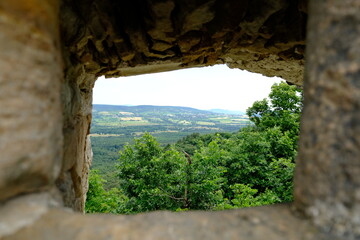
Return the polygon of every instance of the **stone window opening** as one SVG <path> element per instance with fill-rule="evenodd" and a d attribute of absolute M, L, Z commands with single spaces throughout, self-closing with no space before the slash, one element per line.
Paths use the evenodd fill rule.
<path fill-rule="evenodd" d="M 107 192 L 112 188 L 122 189 L 119 185 L 119 178 L 116 174 L 120 156 L 119 151 L 124 151 L 123 146 L 130 144 L 133 148 L 134 140 L 139 138 L 148 133 L 155 137 L 157 142 L 161 144 L 161 148 L 169 150 L 169 145 L 174 145 L 176 141 L 195 133 L 200 135 L 221 133 L 230 133 L 226 136 L 222 134 L 218 137 L 223 141 L 231 135 L 234 142 L 235 133 L 242 128 L 254 124 L 244 117 L 247 108 L 252 106 L 254 102 L 268 97 L 273 84 L 283 82 L 281 78 L 268 78 L 261 75 L 235 69 L 229 69 L 225 64 L 220 66 L 197 68 L 174 71 L 156 74 L 149 74 L 131 77 L 114 78 L 108 79 L 101 78 L 96 80 L 93 92 L 93 116 L 90 134 L 93 153 L 93 158 L 91 168 L 103 179 L 107 181 L 102 184 Z M 177 196 L 177 201 L 172 198 L 173 205 L 180 201 L 186 191 L 186 198 L 191 195 L 187 190 L 170 194 L 165 190 L 166 186 L 164 185 L 156 191 L 161 191 L 163 196 Z M 230 190 L 229 183 L 220 188 L 218 192 L 229 194 L 228 200 L 224 199 L 223 208 L 228 208 L 234 204 L 232 194 L 227 193 L 235 190 Z M 112 211 L 106 203 L 111 203 L 104 198 L 104 204 L 101 211 L 109 212 L 120 211 L 121 207 L 113 207 Z M 176 149 L 184 158 L 194 154 L 192 151 Z M 87 211 L 93 212 L 98 204 L 90 200 Z M 264 195 L 263 191 L 254 194 L 253 204 L 260 199 L 259 194 Z M 175 116 L 166 116 L 164 111 L 175 111 Z M 205 111 L 207 120 L 199 114 L 198 110 Z M 221 110 L 229 112 L 223 116 L 218 112 L 212 112 Z M 136 111 L 144 111 L 148 114 L 154 111 L 150 117 Z M 220 117 L 234 121 L 223 123 Z M 176 111 L 184 110 L 184 115 L 180 116 Z M 231 172 L 230 161 L 225 168 Z M 274 182 L 281 174 L 274 174 Z M 166 200 L 162 199 L 158 204 L 162 206 Z M 280 138 L 284 137 L 280 132 L 276 132 Z M 223 173 L 222 178 L 227 179 L 227 174 Z M 153 200 L 149 205 L 154 205 L 157 201 Z M 220 148 L 223 143 L 218 142 L 216 143 Z M 223 166 L 218 159 L 218 167 Z M 194 201 L 191 206 L 199 206 Z M 238 181 L 237 184 L 243 184 L 245 181 Z M 225 159 L 225 155 L 223 154 L 219 159 Z M 152 110 L 152 106 L 156 106 L 157 110 Z M 235 155 L 229 151 L 226 155 Z M 105 156 L 100 147 L 105 149 Z M 265 141 L 264 132 L 261 139 Z M 217 209 L 222 208 L 218 202 Z M 181 167 L 177 166 L 179 170 L 184 171 Z M 124 199 L 121 194 L 118 199 Z M 125 129 L 132 129 L 130 133 Z M 272 152 L 272 148 L 265 148 Z M 268 184 L 275 189 L 275 185 Z M 161 192 L 154 195 L 160 196 Z M 262 166 L 258 161 L 258 167 Z M 168 110 L 169 106 L 174 108 Z M 277 196 L 282 196 L 279 192 Z M 91 195 L 94 200 L 95 195 Z M 112 122 L 115 126 L 111 127 Z"/>
<path fill-rule="evenodd" d="M 360 6 L 358 0 L 341 0 L 297 1 L 222 1 L 147 1 L 145 5 L 135 1 L 122 2 L 92 0 L 88 1 L 27 0 L 0 3 L 0 104 L 0 159 L 0 238 L 5 239 L 76 239 L 254 239 L 283 239 L 360 239 L 359 209 L 360 168 L 359 161 L 360 111 L 358 82 L 360 70 L 359 47 Z M 280 76 L 293 83 L 304 86 L 305 102 L 301 125 L 300 147 L 295 178 L 295 202 L 290 204 L 217 212 L 194 212 L 177 214 L 158 212 L 133 216 L 82 216 L 87 183 L 87 176 L 91 154 L 88 138 L 91 115 L 92 86 L 98 76 L 123 76 L 165 71 L 196 66 L 211 65 L 224 62 L 233 67 Z"/>

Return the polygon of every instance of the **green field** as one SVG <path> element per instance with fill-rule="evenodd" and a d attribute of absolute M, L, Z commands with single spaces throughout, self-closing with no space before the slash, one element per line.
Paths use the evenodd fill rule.
<path fill-rule="evenodd" d="M 91 128 L 91 135 L 92 147 L 94 155 L 92 166 L 93 169 L 98 169 L 103 176 L 109 181 L 111 181 L 111 173 L 122 149 L 125 144 L 132 144 L 134 137 L 139 137 L 147 132 L 153 135 L 163 145 L 171 144 L 192 133 L 200 133 L 202 134 L 220 132 L 237 132 L 240 128 L 250 124 L 247 115 L 236 115 L 217 113 L 184 107 L 152 106 L 126 106 L 104 105 L 93 105 L 93 118 Z"/>

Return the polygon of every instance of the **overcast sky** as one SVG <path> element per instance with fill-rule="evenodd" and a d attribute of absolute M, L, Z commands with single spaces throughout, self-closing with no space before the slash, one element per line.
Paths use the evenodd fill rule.
<path fill-rule="evenodd" d="M 239 110 L 243 111 L 250 107 L 254 101 L 266 98 L 270 92 L 272 84 L 280 82 L 281 78 L 268 78 L 261 75 L 248 72 L 237 69 L 230 69 L 225 65 L 217 65 L 212 67 L 197 68 L 137 76 L 106 79 L 102 77 L 97 80 L 95 84 L 93 102 L 95 104 L 128 105 L 149 105 L 172 106 L 182 106 L 191 107 L 199 109 L 212 109 L 217 108 L 231 110 Z"/>

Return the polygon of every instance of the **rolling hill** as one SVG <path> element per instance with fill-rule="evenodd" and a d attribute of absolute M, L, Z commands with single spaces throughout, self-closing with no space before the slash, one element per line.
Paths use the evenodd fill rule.
<path fill-rule="evenodd" d="M 94 104 L 93 107 L 93 118 L 91 128 L 91 139 L 94 156 L 92 168 L 97 169 L 105 176 L 108 169 L 112 168 L 119 156 L 118 152 L 122 149 L 125 144 L 131 144 L 134 138 L 140 136 L 146 132 L 148 132 L 155 136 L 160 143 L 164 145 L 174 143 L 180 139 L 192 133 L 199 133 L 204 134 L 218 132 L 233 132 L 237 131 L 242 127 L 248 125 L 249 121 L 247 115 L 229 114 L 219 113 L 186 107 L 162 106 L 153 106 L 149 105 L 133 106 L 101 105 Z"/>

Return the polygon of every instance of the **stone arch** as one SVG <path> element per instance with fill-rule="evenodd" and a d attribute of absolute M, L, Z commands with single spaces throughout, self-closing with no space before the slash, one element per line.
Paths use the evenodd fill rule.
<path fill-rule="evenodd" d="M 64 133 L 65 142 L 63 168 L 57 183 L 63 193 L 66 206 L 82 211 L 86 189 L 88 165 L 83 163 L 87 160 L 77 160 L 85 157 L 84 147 L 91 117 L 91 102 L 92 88 L 96 77 L 103 75 L 108 77 L 125 76 L 226 63 L 230 67 L 250 70 L 269 76 L 280 76 L 294 84 L 302 85 L 304 64 L 305 30 L 307 15 L 305 1 L 290 2 L 286 1 L 260 1 L 256 2 L 244 1 L 228 1 L 224 4 L 220 1 L 195 1 L 179 2 L 171 0 L 165 1 L 150 1 L 142 4 L 138 1 L 132 1 L 125 4 L 112 1 L 93 0 L 89 1 L 64 1 L 61 7 L 61 37 L 63 45 L 67 91 L 63 100 L 65 123 Z"/>
<path fill-rule="evenodd" d="M 137 239 L 146 234 L 149 239 L 184 237 L 188 239 L 217 238 L 276 239 L 356 239 L 360 236 L 359 209 L 360 166 L 358 158 L 360 154 L 359 137 L 360 108 L 359 99 L 360 56 L 358 48 L 360 31 L 359 3 L 355 0 L 338 1 L 332 0 L 310 1 L 306 57 L 305 88 L 305 108 L 303 116 L 299 158 L 296 174 L 295 204 L 245 209 L 231 212 L 175 214 L 167 213 L 153 213 L 133 217 L 119 216 L 85 216 L 64 211 L 64 205 L 76 211 L 82 211 L 87 187 L 87 174 L 92 157 L 88 136 L 91 117 L 91 98 L 94 81 L 99 76 L 122 76 L 222 63 L 270 76 L 279 76 L 297 85 L 302 85 L 305 43 L 305 27 L 308 13 L 306 1 L 264 0 L 249 1 L 245 0 L 207 0 L 185 1 L 167 0 L 129 1 L 71 0 L 22 0 L 15 3 L 0 2 L 0 67 L 0 101 L 4 107 L 0 110 L 0 190 L 0 236 L 6 239 L 24 239 L 30 234 L 37 239 L 80 239 L 87 238 L 101 239 L 107 236 Z"/>

